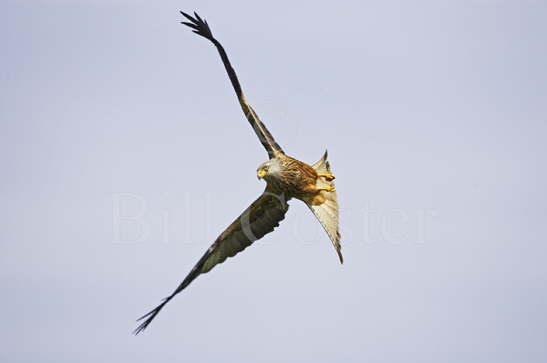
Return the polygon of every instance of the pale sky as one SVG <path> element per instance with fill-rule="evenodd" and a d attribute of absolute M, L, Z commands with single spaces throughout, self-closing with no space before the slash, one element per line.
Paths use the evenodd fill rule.
<path fill-rule="evenodd" d="M 547 2 L 498 0 L 424 1 L 249 2 L 237 1 L 7 1 L 3 2 L 0 26 L 2 85 L 0 89 L 0 146 L 2 215 L 0 269 L 3 292 L 0 358 L 1 362 L 379 362 L 547 362 L 546 171 L 547 101 Z M 263 191 L 264 183 L 256 179 L 255 169 L 267 156 L 243 115 L 214 46 L 181 25 L 178 10 L 199 11 L 227 50 L 249 100 L 288 155 L 313 164 L 328 148 L 341 204 L 341 229 L 345 265 L 340 265 L 330 241 L 308 209 L 300 201 L 292 201 L 287 217 L 276 231 L 192 283 L 164 309 L 142 335 L 132 336 L 135 321 L 174 289 L 217 236 Z"/>

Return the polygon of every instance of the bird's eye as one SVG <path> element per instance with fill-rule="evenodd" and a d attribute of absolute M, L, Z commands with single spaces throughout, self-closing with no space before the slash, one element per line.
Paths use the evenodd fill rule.
<path fill-rule="evenodd" d="M 264 171 L 268 171 L 269 167 L 268 166 L 264 166 Z"/>

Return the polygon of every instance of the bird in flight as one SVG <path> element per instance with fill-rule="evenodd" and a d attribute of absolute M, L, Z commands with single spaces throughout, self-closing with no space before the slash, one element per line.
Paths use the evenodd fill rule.
<path fill-rule="evenodd" d="M 342 264 L 339 225 L 339 211 L 336 191 L 333 181 L 335 177 L 331 172 L 326 152 L 320 160 L 312 166 L 286 155 L 248 102 L 243 93 L 235 72 L 222 45 L 215 39 L 207 22 L 194 12 L 194 17 L 180 11 L 187 21 L 180 22 L 193 29 L 193 32 L 211 41 L 218 51 L 243 111 L 269 156 L 269 160 L 261 164 L 257 170 L 257 178 L 265 180 L 267 185 L 263 193 L 225 230 L 221 234 L 209 248 L 178 287 L 155 308 L 138 319 L 141 323 L 133 333 L 137 334 L 145 330 L 166 304 L 176 295 L 186 288 L 196 277 L 209 271 L 215 266 L 240 252 L 257 240 L 274 230 L 284 218 L 288 208 L 287 201 L 293 198 L 301 200 L 309 207 L 321 224 L 330 238 Z"/>

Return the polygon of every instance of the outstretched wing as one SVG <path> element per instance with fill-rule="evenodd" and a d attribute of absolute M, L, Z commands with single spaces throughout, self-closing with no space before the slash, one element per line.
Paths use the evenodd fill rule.
<path fill-rule="evenodd" d="M 193 29 L 193 32 L 211 41 L 217 48 L 226 70 L 236 93 L 243 111 L 258 137 L 260 141 L 266 149 L 270 158 L 274 158 L 277 153 L 284 153 L 280 146 L 276 142 L 271 134 L 266 127 L 260 120 L 257 114 L 248 102 L 243 93 L 235 71 L 232 66 L 224 49 L 220 43 L 213 36 L 207 22 L 194 12 L 195 18 L 181 11 L 182 15 L 190 21 L 181 23 L 188 26 Z"/>
<path fill-rule="evenodd" d="M 321 204 L 315 205 L 307 202 L 307 204 L 321 224 L 327 233 L 333 244 L 339 257 L 341 263 L 343 263 L 343 257 L 341 251 L 341 246 L 340 242 L 341 236 L 339 230 L 339 209 L 336 191 L 332 192 L 320 192 L 323 194 L 324 200 Z M 328 153 L 326 151 L 324 155 L 313 167 L 319 174 L 331 174 L 330 164 L 327 160 Z M 318 178 L 317 183 L 317 187 L 334 187 L 334 183 L 332 181 L 328 181 L 322 178 Z"/>
<path fill-rule="evenodd" d="M 209 248 L 174 292 L 163 300 L 161 304 L 151 311 L 138 319 L 138 321 L 144 320 L 133 333 L 138 334 L 146 328 L 166 304 L 176 295 L 184 289 L 198 276 L 209 271 L 218 264 L 235 255 L 268 233 L 274 230 L 284 218 L 289 206 L 283 195 L 279 195 L 271 192 L 266 189 L 262 195 L 255 201 L 223 232 Z"/>

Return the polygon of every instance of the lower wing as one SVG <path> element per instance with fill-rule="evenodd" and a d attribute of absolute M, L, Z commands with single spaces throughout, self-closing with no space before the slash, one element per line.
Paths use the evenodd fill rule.
<path fill-rule="evenodd" d="M 193 268 L 187 276 L 171 295 L 165 298 L 158 306 L 148 313 L 138 319 L 138 321 L 144 320 L 133 333 L 137 334 L 146 329 L 151 322 L 166 304 L 176 295 L 184 289 L 198 276 L 209 271 L 215 266 L 220 263 L 242 251 L 255 241 L 274 230 L 284 218 L 289 206 L 283 195 L 279 195 L 265 190 L 263 194 L 255 201 L 223 232 L 209 248 Z"/>

